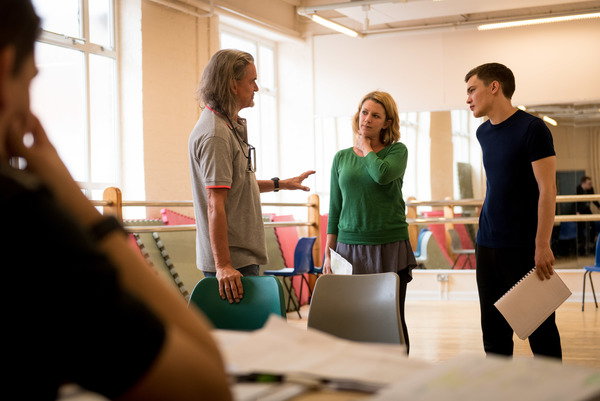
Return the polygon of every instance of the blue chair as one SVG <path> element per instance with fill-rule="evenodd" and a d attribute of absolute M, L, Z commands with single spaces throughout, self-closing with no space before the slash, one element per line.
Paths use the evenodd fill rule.
<path fill-rule="evenodd" d="M 262 328 L 272 313 L 287 319 L 282 285 L 277 278 L 270 276 L 245 276 L 241 278 L 244 291 L 244 295 L 239 303 L 231 303 L 227 300 L 220 299 L 218 280 L 214 277 L 206 277 L 199 281 L 194 288 L 190 297 L 189 303 L 198 306 L 217 329 L 248 331 Z"/>
<path fill-rule="evenodd" d="M 591 286 L 594 300 L 596 308 L 598 308 L 598 306 L 591 274 L 594 272 L 600 272 L 600 235 L 599 235 L 596 243 L 595 258 L 595 266 L 584 266 L 583 286 L 582 307 L 582 311 L 584 311 L 585 294 L 585 290 L 586 276 L 589 275 L 589 279 Z"/>
<path fill-rule="evenodd" d="M 301 319 L 300 308 L 300 297 L 302 293 L 304 282 L 307 286 L 312 297 L 312 290 L 305 274 L 310 274 L 315 272 L 313 256 L 313 246 L 317 236 L 312 237 L 301 237 L 297 242 L 294 253 L 294 266 L 283 268 L 279 270 L 265 270 L 262 274 L 271 275 L 283 278 L 283 282 L 288 293 L 288 312 L 295 310 Z M 299 301 L 295 300 L 292 295 L 293 289 L 293 277 L 301 276 L 300 292 L 297 296 Z M 293 304 L 294 308 L 290 308 Z"/>
<path fill-rule="evenodd" d="M 566 256 L 572 255 L 577 253 L 577 222 L 561 222 L 559 228 L 559 234 L 558 236 L 559 244 L 558 253 L 568 255 Z"/>
<path fill-rule="evenodd" d="M 427 228 L 423 228 L 419 231 L 417 243 L 417 248 L 414 252 L 415 257 L 417 258 L 421 256 L 422 240 L 424 236 L 425 232 L 429 231 L 429 229 Z"/>
<path fill-rule="evenodd" d="M 577 238 L 577 223 L 575 222 L 561 222 L 560 224 L 559 231 L 559 235 L 558 239 L 561 240 L 572 240 Z"/>

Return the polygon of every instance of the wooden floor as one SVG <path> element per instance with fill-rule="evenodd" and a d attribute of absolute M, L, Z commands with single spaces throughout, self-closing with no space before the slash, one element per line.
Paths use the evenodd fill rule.
<path fill-rule="evenodd" d="M 458 355 L 484 355 L 479 322 L 479 307 L 477 301 L 424 301 L 406 300 L 406 319 L 411 342 L 410 357 L 412 359 L 434 362 L 444 361 Z M 557 322 L 561 336 L 563 351 L 563 363 L 600 369 L 600 310 L 596 309 L 593 302 L 586 303 L 584 312 L 581 311 L 581 303 L 569 302 L 563 304 L 557 311 Z M 295 313 L 288 313 L 288 323 L 305 329 L 309 310 L 308 305 L 301 308 L 302 319 Z M 515 337 L 515 356 L 532 356 L 528 343 Z"/>

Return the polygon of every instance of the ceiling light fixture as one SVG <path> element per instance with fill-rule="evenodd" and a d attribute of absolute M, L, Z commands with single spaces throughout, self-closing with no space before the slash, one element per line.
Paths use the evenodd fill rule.
<path fill-rule="evenodd" d="M 481 31 L 505 28 L 516 27 L 548 23 L 569 21 L 596 18 L 600 18 L 600 13 L 589 13 L 587 14 L 582 14 L 563 16 L 551 17 L 535 19 L 522 20 L 518 21 L 506 22 L 494 23 L 479 25 L 477 29 Z"/>
<path fill-rule="evenodd" d="M 355 31 L 342 25 L 336 23 L 327 19 L 321 17 L 315 14 L 311 14 L 311 19 L 315 22 L 328 28 L 347 35 L 353 37 L 357 37 L 358 33 Z"/>
<path fill-rule="evenodd" d="M 553 119 L 549 117 L 544 115 L 542 118 L 544 121 L 554 126 L 557 126 L 557 122 Z"/>

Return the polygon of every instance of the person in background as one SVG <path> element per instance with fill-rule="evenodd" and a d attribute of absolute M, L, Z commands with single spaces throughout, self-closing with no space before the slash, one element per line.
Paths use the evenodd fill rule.
<path fill-rule="evenodd" d="M 579 253 L 586 256 L 589 252 L 593 254 L 595 249 L 595 237 L 598 232 L 597 228 L 598 222 L 578 222 L 578 243 Z M 592 184 L 592 179 L 588 176 L 583 176 L 580 181 L 580 185 L 576 187 L 576 195 L 589 195 L 595 193 Z M 576 214 L 592 214 L 591 205 L 592 202 L 576 202 Z M 594 201 L 594 205 L 598 208 L 600 208 L 600 202 Z"/>
<path fill-rule="evenodd" d="M 3 399 L 55 400 L 64 383 L 75 384 L 111 399 L 130 400 L 232 400 L 222 359 L 204 318 L 197 310 L 188 307 L 183 298 L 159 278 L 129 242 L 119 222 L 113 217 L 102 216 L 85 197 L 56 152 L 39 121 L 30 111 L 29 86 L 37 71 L 34 59 L 34 43 L 40 30 L 40 20 L 29 0 L 1 0 L 0 5 L 0 208 L 5 211 L 0 239 L 4 250 L 1 264 L 4 269 L 2 284 L 3 348 L 1 362 L 5 365 Z"/>
<path fill-rule="evenodd" d="M 221 298 L 237 303 L 243 296 L 242 276 L 259 276 L 259 265 L 268 263 L 265 236 L 259 195 L 263 192 L 285 190 L 311 190 L 301 183 L 315 171 L 307 171 L 294 178 L 281 180 L 277 177 L 267 180 L 257 180 L 255 175 L 256 167 L 255 149 L 248 142 L 246 120 L 237 116 L 240 110 L 254 106 L 254 93 L 258 91 L 256 69 L 252 55 L 238 50 L 224 49 L 215 53 L 204 70 L 198 88 L 198 95 L 203 111 L 189 138 L 189 152 L 194 210 L 197 228 L 197 266 L 207 276 L 217 276 Z"/>
<path fill-rule="evenodd" d="M 404 312 L 407 283 L 412 280 L 411 272 L 417 265 L 409 239 L 402 188 L 408 155 L 406 146 L 400 142 L 399 117 L 395 101 L 387 92 L 374 91 L 364 96 L 354 117 L 353 128 L 355 135 L 355 146 L 339 151 L 334 157 L 331 172 L 331 184 L 326 248 L 323 269 L 324 274 L 331 274 L 331 248 L 352 264 L 354 274 L 396 272 L 400 278 L 399 302 L 406 347 L 409 353 L 409 337 Z"/>
<path fill-rule="evenodd" d="M 476 275 L 479 295 L 484 349 L 487 354 L 513 355 L 513 330 L 493 304 L 534 267 L 540 280 L 549 279 L 553 273 L 554 256 L 550 247 L 550 240 L 553 227 L 556 197 L 556 159 L 551 133 L 542 120 L 514 107 L 511 101 L 515 88 L 515 79 L 511 70 L 502 64 L 489 63 L 473 68 L 465 77 L 467 88 L 467 103 L 476 118 L 486 117 L 490 118 L 477 129 L 477 137 L 482 149 L 483 162 L 487 178 L 487 188 L 485 200 L 481 211 L 476 242 Z M 534 354 L 562 358 L 560 338 L 553 313 L 529 338 L 529 344 Z"/>

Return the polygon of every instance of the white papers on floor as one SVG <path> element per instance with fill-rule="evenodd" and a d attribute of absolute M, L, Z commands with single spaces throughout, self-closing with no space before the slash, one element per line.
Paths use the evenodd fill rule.
<path fill-rule="evenodd" d="M 510 400 L 569 401 L 600 400 L 600 371 L 582 367 L 566 365 L 549 359 L 520 358 L 510 359 L 502 357 L 480 357 L 466 356 L 452 359 L 419 371 L 383 389 L 375 396 L 366 399 L 370 401 L 437 401 L 441 400 L 450 401 L 501 401 Z"/>
<path fill-rule="evenodd" d="M 345 275 L 352 275 L 352 264 L 346 260 L 346 259 L 330 248 L 331 260 L 331 269 L 334 274 Z"/>

